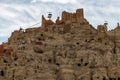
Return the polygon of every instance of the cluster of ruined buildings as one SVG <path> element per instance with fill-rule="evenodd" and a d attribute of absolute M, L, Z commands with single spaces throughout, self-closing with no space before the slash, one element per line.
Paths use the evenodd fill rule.
<path fill-rule="evenodd" d="M 41 77 L 37 79 L 31 79 L 32 80 L 120 80 L 120 37 L 119 35 L 120 31 L 120 27 L 118 23 L 117 27 L 113 30 L 109 31 L 107 29 L 107 22 L 102 25 L 98 25 L 97 29 L 93 28 L 89 23 L 84 17 L 83 9 L 77 9 L 75 13 L 71 13 L 64 11 L 62 12 L 62 16 L 61 21 L 59 17 L 58 17 L 54 23 L 51 19 L 45 19 L 44 15 L 43 17 L 42 15 L 42 23 L 41 27 L 37 28 L 29 28 L 25 30 L 22 29 L 14 31 L 11 36 L 8 40 L 8 42 L 1 45 L 0 48 L 0 54 L 1 56 L 5 54 L 11 54 L 16 53 L 15 56 L 18 52 L 22 55 L 22 53 L 26 53 L 22 59 L 26 62 L 25 57 L 28 56 L 34 58 L 33 55 L 37 58 L 38 57 L 40 57 L 39 60 L 33 63 L 28 63 L 22 64 L 22 67 L 28 65 L 32 65 L 28 67 L 33 70 L 35 69 L 32 66 L 37 66 L 37 67 L 41 66 L 45 66 L 40 69 L 40 71 L 42 71 L 47 74 L 45 74 L 42 76 L 40 76 L 44 73 L 35 71 L 32 72 Z M 21 62 L 19 65 L 19 59 L 23 56 L 18 57 L 18 65 L 21 66 Z M 34 75 L 26 75 L 29 76 L 29 77 Z M 32 64 L 36 63 L 36 65 L 33 65 Z M 16 78 L 19 77 L 17 74 Z M 0 72 L 0 74 L 2 73 L 4 72 Z M 42 77 L 46 75 L 44 78 Z M 18 79 L 22 80 L 22 78 Z M 29 80 L 29 79 L 25 79 L 25 80 Z M 34 60 L 33 58 L 32 61 Z"/>
<path fill-rule="evenodd" d="M 50 25 L 55 25 L 53 24 L 58 25 L 70 25 L 75 23 L 76 25 L 76 23 L 79 24 L 83 24 L 88 23 L 86 19 L 84 18 L 83 9 L 78 9 L 77 8 L 76 13 L 71 13 L 64 11 L 62 13 L 62 17 L 60 21 L 60 17 L 57 17 L 56 22 L 55 20 L 55 24 L 52 20 L 48 19 L 50 20 L 46 20 L 44 16 L 42 14 L 42 28 L 45 30 L 47 30 L 48 27 L 50 27 Z"/>
<path fill-rule="evenodd" d="M 63 27 L 59 26 L 62 28 L 64 28 L 64 30 L 69 30 L 69 28 L 70 25 L 75 23 L 76 25 L 76 23 L 79 24 L 84 24 L 88 23 L 86 19 L 84 18 L 83 9 L 78 9 L 77 8 L 76 13 L 71 13 L 64 11 L 62 13 L 62 17 L 61 21 L 59 17 L 57 18 L 55 24 L 51 19 L 47 20 L 46 20 L 44 16 L 42 14 L 42 23 L 41 27 L 42 25 L 42 30 L 45 31 L 47 31 L 48 30 L 50 26 L 56 25 L 60 26 L 58 25 L 62 25 Z M 3 45 L 0 45 L 0 53 L 1 55 L 4 51 L 4 49 Z M 17 31 L 15 32 L 22 32 L 20 31 L 24 32 L 25 31 L 21 28 Z M 64 24 L 65 26 L 69 26 L 68 27 L 64 27 Z"/>
<path fill-rule="evenodd" d="M 75 13 L 71 13 L 64 11 L 62 13 L 62 17 L 60 21 L 60 17 L 57 17 L 56 21 L 54 22 L 49 18 L 48 20 L 46 19 L 45 18 L 42 14 L 42 21 L 41 30 L 44 31 L 50 31 L 52 25 L 53 26 L 54 26 L 52 29 L 53 31 L 55 26 L 56 28 L 56 25 L 58 29 L 62 31 L 60 32 L 64 32 L 62 33 L 67 32 L 69 31 L 71 27 L 69 26 L 73 25 L 72 26 L 76 25 L 80 25 L 89 24 L 89 23 L 84 17 L 83 9 L 77 9 Z M 102 25 L 98 26 L 98 31 L 105 31 L 106 33 L 107 29 L 107 26 L 105 25 L 100 26 Z M 0 45 L 0 54 L 3 54 L 4 52 L 6 50 L 8 50 L 8 52 L 12 50 L 10 49 L 11 50 L 7 49 L 4 50 L 4 49 L 3 45 Z M 26 31 L 21 28 L 20 29 L 15 31 L 14 34 L 22 32 L 27 32 L 28 31 L 29 33 L 29 29 L 26 29 Z M 38 32 L 38 30 L 35 31 Z M 52 15 L 51 13 L 50 15 Z"/>

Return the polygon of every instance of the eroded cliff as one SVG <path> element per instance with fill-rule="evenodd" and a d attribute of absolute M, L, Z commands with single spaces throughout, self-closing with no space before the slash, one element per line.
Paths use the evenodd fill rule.
<path fill-rule="evenodd" d="M 119 36 L 120 30 L 120 26 L 118 25 L 116 29 L 109 31 L 107 31 L 107 26 L 106 24 L 100 25 L 99 24 L 97 29 L 96 29 L 91 25 L 89 23 L 84 17 L 83 9 L 77 9 L 75 13 L 71 13 L 64 11 L 63 11 L 61 21 L 58 17 L 55 23 L 51 20 L 46 20 L 44 16 L 42 16 L 42 27 L 36 28 L 29 28 L 25 30 L 22 29 L 14 31 L 11 36 L 8 40 L 8 42 L 3 44 L 0 48 L 2 53 L 0 57 L 0 80 L 120 80 L 120 34 Z"/>

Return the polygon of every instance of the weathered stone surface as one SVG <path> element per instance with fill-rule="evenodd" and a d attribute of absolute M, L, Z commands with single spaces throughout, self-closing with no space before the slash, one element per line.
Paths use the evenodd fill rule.
<path fill-rule="evenodd" d="M 83 9 L 78 9 L 75 13 L 71 13 L 64 11 L 62 14 L 62 20 L 57 19 L 55 24 L 52 20 L 46 20 L 43 15 L 42 18 L 42 27 L 36 28 L 29 28 L 25 30 L 17 30 L 13 32 L 7 43 L 2 44 L 2 46 L 0 46 L 0 55 L 2 53 L 4 54 L 0 56 L 0 80 L 120 80 L 120 35 L 119 37 L 120 31 L 120 27 L 118 23 L 118 25 L 114 30 L 108 31 L 107 29 L 107 25 L 103 24 L 104 25 L 98 25 L 98 28 L 96 29 L 85 20 L 83 12 Z"/>

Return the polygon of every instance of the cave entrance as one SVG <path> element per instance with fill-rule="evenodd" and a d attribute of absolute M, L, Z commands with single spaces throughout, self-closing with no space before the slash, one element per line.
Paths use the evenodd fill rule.
<path fill-rule="evenodd" d="M 4 70 L 0 71 L 0 74 L 3 78 L 4 76 L 4 71 L 2 71 Z"/>

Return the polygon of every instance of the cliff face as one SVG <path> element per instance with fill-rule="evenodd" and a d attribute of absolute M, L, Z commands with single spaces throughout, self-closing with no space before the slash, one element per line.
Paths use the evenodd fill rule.
<path fill-rule="evenodd" d="M 74 13 L 69 13 L 64 11 L 62 14 L 62 20 L 58 20 L 60 19 L 58 17 L 55 23 L 50 20 L 46 20 L 43 15 L 42 20 L 42 27 L 36 28 L 31 28 L 24 30 L 21 29 L 17 31 L 14 31 L 8 41 L 8 43 L 3 44 L 4 48 L 4 50 L 2 47 L 3 53 L 0 59 L 0 80 L 120 80 L 120 38 L 119 34 L 120 30 L 119 25 L 116 29 L 109 31 L 107 31 L 107 25 L 98 25 L 98 28 L 96 29 L 93 28 L 84 17 L 83 10 L 84 9 L 79 9 Z"/>

